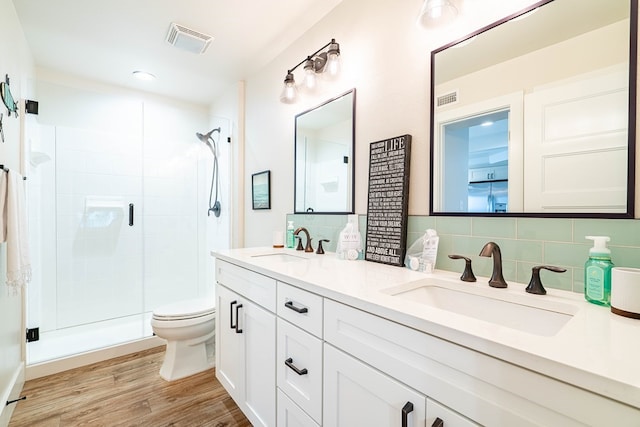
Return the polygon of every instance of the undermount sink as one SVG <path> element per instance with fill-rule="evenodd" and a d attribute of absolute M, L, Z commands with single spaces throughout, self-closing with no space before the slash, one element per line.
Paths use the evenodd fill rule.
<path fill-rule="evenodd" d="M 267 253 L 265 254 L 253 255 L 250 257 L 255 258 L 267 257 L 270 259 L 286 262 L 295 262 L 305 260 L 307 260 L 307 258 L 286 253 Z"/>
<path fill-rule="evenodd" d="M 541 301 L 534 303 L 530 298 L 545 298 L 537 296 L 507 294 L 504 290 L 496 289 L 471 288 L 467 291 L 430 283 L 411 287 L 397 287 L 385 292 L 397 297 L 487 322 L 525 332 L 542 336 L 552 336 L 558 333 L 578 311 L 576 306 L 555 301 Z M 503 291 L 503 295 L 496 294 Z"/>

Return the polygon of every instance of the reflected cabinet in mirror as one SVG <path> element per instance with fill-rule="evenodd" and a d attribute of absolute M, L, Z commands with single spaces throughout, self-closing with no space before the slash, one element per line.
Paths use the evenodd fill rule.
<path fill-rule="evenodd" d="M 431 52 L 431 164 L 430 213 L 437 215 L 481 215 L 633 218 L 634 208 L 637 34 L 637 0 L 547 0 L 481 30 L 462 40 Z"/>
<path fill-rule="evenodd" d="M 354 205 L 354 189 L 355 97 L 355 88 L 295 117 L 295 164 L 294 213 L 353 213 Z"/>

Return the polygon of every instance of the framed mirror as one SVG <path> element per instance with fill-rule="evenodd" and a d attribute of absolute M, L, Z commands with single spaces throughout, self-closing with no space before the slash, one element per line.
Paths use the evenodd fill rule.
<path fill-rule="evenodd" d="M 294 213 L 346 214 L 354 212 L 354 180 L 355 109 L 356 91 L 353 89 L 314 108 L 299 114 L 295 118 L 295 170 L 294 193 Z"/>
<path fill-rule="evenodd" d="M 431 53 L 431 100 L 430 215 L 438 215 L 633 218 L 635 191 L 634 182 L 635 166 L 637 34 L 637 0 L 545 0 Z"/>

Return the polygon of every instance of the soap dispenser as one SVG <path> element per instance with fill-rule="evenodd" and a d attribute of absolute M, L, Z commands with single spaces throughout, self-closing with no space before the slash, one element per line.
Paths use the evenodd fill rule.
<path fill-rule="evenodd" d="M 340 259 L 353 260 L 357 260 L 362 258 L 362 244 L 361 237 L 358 226 L 358 217 L 357 213 L 352 215 L 348 215 L 348 221 L 343 230 L 339 233 L 339 237 L 336 252 L 337 257 Z"/>
<path fill-rule="evenodd" d="M 293 221 L 288 221 L 288 224 L 286 232 L 286 247 L 289 248 L 294 248 L 295 244 L 294 232 L 295 230 L 293 223 Z"/>
<path fill-rule="evenodd" d="M 594 245 L 589 251 L 589 258 L 585 264 L 585 287 L 584 292 L 586 300 L 594 304 L 605 306 L 610 306 L 611 278 L 611 271 L 614 266 L 611 260 L 611 253 L 605 244 L 611 239 L 606 236 L 586 236 L 585 238 L 594 241 Z"/>

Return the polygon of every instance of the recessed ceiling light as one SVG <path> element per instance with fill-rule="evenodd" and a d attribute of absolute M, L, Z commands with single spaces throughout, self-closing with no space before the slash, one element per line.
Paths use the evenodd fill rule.
<path fill-rule="evenodd" d="M 147 81 L 155 80 L 156 76 L 152 74 L 144 71 L 138 71 L 133 71 L 133 73 L 132 73 L 136 78 L 140 80 Z"/>
<path fill-rule="evenodd" d="M 481 123 L 480 126 L 486 127 L 488 126 L 492 126 L 494 122 L 492 121 L 485 121 Z"/>

